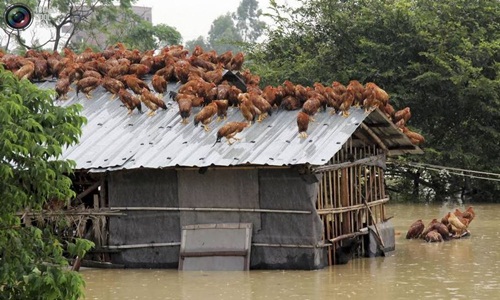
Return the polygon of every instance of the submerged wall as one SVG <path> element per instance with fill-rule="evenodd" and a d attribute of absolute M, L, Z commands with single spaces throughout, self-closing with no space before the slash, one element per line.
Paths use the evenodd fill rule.
<path fill-rule="evenodd" d="M 325 267 L 328 263 L 326 248 L 315 247 L 322 241 L 322 223 L 315 210 L 315 202 L 317 194 L 317 181 L 301 177 L 295 169 L 229 169 L 210 169 L 199 173 L 197 169 L 187 170 L 157 170 L 143 169 L 111 172 L 108 177 L 109 207 L 115 207 L 230 208 L 267 209 L 276 210 L 311 211 L 307 214 L 298 214 L 267 212 L 171 211 L 126 211 L 127 216 L 111 217 L 109 223 L 109 245 L 136 245 L 154 243 L 180 243 L 182 225 L 221 223 L 253 223 L 251 258 L 251 268 L 278 269 L 316 269 Z M 150 248 L 123 249 L 118 253 L 112 255 L 112 262 L 123 264 L 127 267 L 154 268 L 177 268 L 179 257 L 179 245 Z"/>
<path fill-rule="evenodd" d="M 140 169 L 115 172 L 110 173 L 108 177 L 108 199 L 110 207 L 178 207 L 177 173 L 173 170 Z M 180 213 L 176 211 L 126 211 L 126 216 L 111 217 L 109 221 L 109 245 L 135 245 L 151 243 L 168 243 L 180 241 Z M 122 249 L 120 253 L 111 255 L 113 263 L 123 264 L 127 267 L 136 268 L 177 268 L 179 247 L 167 247 Z"/>

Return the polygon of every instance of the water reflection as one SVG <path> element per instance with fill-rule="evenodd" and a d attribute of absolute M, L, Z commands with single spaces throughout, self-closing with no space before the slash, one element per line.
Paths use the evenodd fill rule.
<path fill-rule="evenodd" d="M 346 264 L 316 271 L 268 271 L 254 270 L 247 272 L 179 272 L 175 270 L 111 270 L 89 269 L 81 270 L 87 282 L 86 299 L 256 299 L 368 299 L 372 300 L 383 299 L 497 299 L 500 294 L 500 281 L 497 274 L 500 274 L 500 233 L 496 213 L 500 211 L 500 205 L 473 205 L 477 215 L 470 227 L 471 237 L 442 243 L 426 243 L 420 240 L 408 240 L 404 238 L 409 225 L 418 218 L 422 218 L 426 225 L 432 218 L 440 218 L 450 210 L 454 210 L 455 206 L 411 205 L 392 205 L 388 206 L 388 215 L 394 215 L 392 221 L 396 230 L 396 250 L 385 257 L 356 259 Z"/>

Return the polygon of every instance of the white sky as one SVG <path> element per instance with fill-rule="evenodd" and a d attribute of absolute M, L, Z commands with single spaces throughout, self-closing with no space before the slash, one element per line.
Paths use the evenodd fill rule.
<path fill-rule="evenodd" d="M 195 39 L 201 35 L 207 37 L 211 24 L 216 18 L 229 12 L 235 12 L 241 0 L 216 0 L 212 1 L 206 0 L 184 0 L 176 1 L 154 0 L 139 0 L 133 5 L 140 6 L 152 7 L 152 16 L 153 26 L 162 23 L 174 27 L 181 33 L 184 42 Z M 259 5 L 263 12 L 268 11 L 269 4 L 269 0 L 258 0 Z M 296 0 L 279 0 L 276 2 L 291 4 L 296 3 Z"/>
<path fill-rule="evenodd" d="M 181 34 L 183 39 L 183 43 L 201 36 L 207 37 L 212 23 L 216 18 L 229 12 L 235 12 L 241 0 L 180 0 L 176 1 L 172 0 L 139 0 L 133 5 L 140 6 L 152 7 L 152 18 L 153 26 L 162 23 L 176 28 Z M 34 38 L 38 38 L 41 43 L 47 42 L 51 35 L 50 31 L 42 26 L 37 26 L 36 21 L 22 34 L 29 44 Z M 259 5 L 263 12 L 269 12 L 269 0 L 258 0 Z M 297 0 L 276 0 L 278 4 L 297 5 Z M 0 33 L 0 39 L 4 38 L 1 31 Z M 48 48 L 52 46 L 51 43 L 45 46 Z M 264 21 L 269 22 L 269 17 Z"/>

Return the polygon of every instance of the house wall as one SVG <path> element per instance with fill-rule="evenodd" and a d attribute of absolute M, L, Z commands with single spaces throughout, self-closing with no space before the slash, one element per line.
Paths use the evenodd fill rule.
<path fill-rule="evenodd" d="M 282 244 L 296 247 L 253 246 L 252 251 L 251 268 L 280 269 L 319 269 L 327 265 L 327 256 L 325 248 L 319 248 L 313 247 L 321 243 L 322 237 L 322 224 L 315 207 L 318 184 L 310 175 L 302 176 L 294 169 L 261 169 L 259 173 L 260 203 L 261 208 L 271 209 L 292 210 L 311 211 L 311 214 L 294 214 L 262 213 L 262 230 L 254 234 L 253 242 L 257 244 Z"/>
<path fill-rule="evenodd" d="M 109 245 L 136 245 L 154 243 L 180 243 L 182 226 L 196 224 L 225 223 L 253 223 L 253 234 L 251 254 L 251 269 L 318 269 L 327 265 L 326 248 L 316 248 L 322 239 L 322 223 L 314 207 L 317 196 L 317 182 L 315 178 L 301 176 L 295 169 L 229 169 L 211 169 L 198 173 L 198 169 L 182 170 L 153 170 L 145 169 L 111 172 L 108 177 L 109 203 L 111 208 L 115 207 L 226 208 L 269 209 L 275 210 L 311 211 L 307 214 L 297 214 L 266 212 L 176 211 L 125 211 L 127 215 L 118 217 L 114 216 L 109 219 Z M 164 246 L 166 247 L 123 249 L 112 257 L 112 262 L 122 264 L 128 267 L 177 268 L 179 257 L 179 246 Z"/>
<path fill-rule="evenodd" d="M 175 170 L 138 169 L 140 170 L 113 172 L 109 173 L 108 180 L 108 198 L 110 207 L 179 207 L 177 176 Z M 135 245 L 151 243 L 163 243 L 180 242 L 181 231 L 180 222 L 180 213 L 176 211 L 126 211 L 126 216 L 111 217 L 109 221 L 109 245 Z M 127 267 L 156 268 L 176 268 L 178 261 L 178 247 L 158 247 L 150 248 L 123 249 L 119 254 L 112 255 L 112 263 L 123 264 Z"/>

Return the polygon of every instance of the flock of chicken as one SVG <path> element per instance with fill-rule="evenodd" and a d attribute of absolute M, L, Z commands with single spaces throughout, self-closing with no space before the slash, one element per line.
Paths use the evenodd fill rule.
<path fill-rule="evenodd" d="M 224 70 L 241 71 L 245 56 L 241 52 L 234 55 L 231 50 L 219 55 L 214 51 L 205 51 L 198 45 L 191 54 L 180 45 L 165 47 L 157 53 L 153 50 L 143 52 L 127 49 L 121 42 L 100 52 L 94 52 L 90 48 L 78 55 L 68 48 L 63 49 L 64 55 L 54 52 L 28 50 L 24 56 L 0 53 L 0 63 L 19 78 L 34 81 L 43 81 L 50 77 L 57 78 L 55 88 L 57 100 L 65 100 L 74 83 L 77 97 L 81 91 L 89 99 L 93 90 L 100 86 L 119 98 L 130 114 L 136 109 L 142 114 L 142 103 L 149 109 L 148 116 L 154 115 L 159 108 L 167 109 L 164 99 L 168 82 L 178 82 L 182 84 L 177 92 L 170 91 L 169 96 L 177 102 L 182 123 L 188 123 L 194 108 L 198 111 L 194 117 L 194 125 L 201 123 L 206 131 L 215 115 L 220 119 L 225 119 L 229 106 L 238 107 L 243 117 L 243 122 L 228 122 L 217 132 L 217 143 L 224 136 L 230 144 L 234 136 L 255 121 L 260 122 L 278 109 L 298 110 L 297 121 L 299 137 L 306 138 L 309 121 L 314 121 L 313 116 L 320 110 L 326 111 L 330 107 L 330 114 L 347 117 L 352 106 L 369 111 L 378 108 L 388 116 L 413 143 L 417 145 L 425 141 L 421 135 L 408 129 L 406 125 L 411 116 L 410 107 L 396 111 L 389 102 L 389 95 L 371 81 L 364 85 L 356 80 L 351 80 L 346 86 L 336 81 L 326 86 L 317 82 L 311 88 L 285 80 L 282 85 L 259 88 L 260 77 L 246 70 L 237 73 L 246 85 L 244 92 L 231 82 L 223 80 Z"/>
<path fill-rule="evenodd" d="M 449 212 L 439 221 L 437 219 L 433 219 L 426 227 L 421 219 L 414 222 L 410 227 L 406 235 L 406 239 L 417 239 L 421 238 L 429 242 L 439 242 L 446 241 L 452 238 L 460 238 L 468 234 L 468 227 L 475 217 L 475 213 L 472 206 L 470 206 L 463 212 L 456 208 L 453 213 Z"/>

